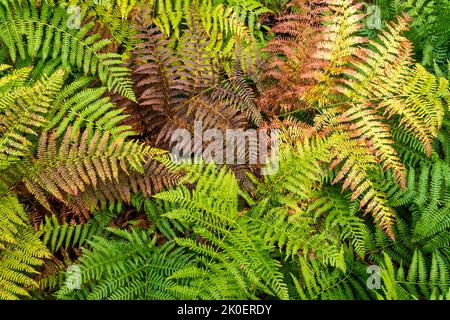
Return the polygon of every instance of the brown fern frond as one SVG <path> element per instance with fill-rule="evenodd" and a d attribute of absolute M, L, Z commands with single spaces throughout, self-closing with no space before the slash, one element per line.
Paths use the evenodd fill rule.
<path fill-rule="evenodd" d="M 351 62 L 359 61 L 360 45 L 368 40 L 356 35 L 358 31 L 362 29 L 362 25 L 359 21 L 365 16 L 360 13 L 363 4 L 350 0 L 330 1 L 300 1 L 292 4 L 299 6 L 299 13 L 285 15 L 272 30 L 277 36 L 270 41 L 266 49 L 271 55 L 271 62 L 266 70 L 267 76 L 268 88 L 261 98 L 260 103 L 264 109 L 275 110 L 298 110 L 325 106 L 338 100 L 338 87 Z"/>
<path fill-rule="evenodd" d="M 238 109 L 246 113 L 247 118 L 254 124 L 258 126 L 262 125 L 262 116 L 256 101 L 256 95 L 255 90 L 248 82 L 244 73 L 241 68 L 239 63 L 236 63 L 230 76 L 226 77 L 224 81 L 214 90 L 211 96 L 212 100 L 218 100 L 224 102 L 227 106 Z"/>
<path fill-rule="evenodd" d="M 87 129 L 81 133 L 77 130 L 74 136 L 71 127 L 69 127 L 61 141 L 57 140 L 55 131 L 43 133 L 40 138 L 36 157 L 20 167 L 23 172 L 24 182 L 29 191 L 33 194 L 44 207 L 51 210 L 45 194 L 49 194 L 61 202 L 67 202 L 67 197 L 74 196 L 87 191 L 87 188 L 91 187 L 96 190 L 101 186 L 112 188 L 120 184 L 122 177 L 130 175 L 130 171 L 143 173 L 143 163 L 149 158 L 162 154 L 163 152 L 146 146 L 136 141 L 126 141 L 122 139 L 111 139 L 108 132 L 92 131 Z M 122 192 L 122 197 L 127 198 L 127 194 Z"/>
<path fill-rule="evenodd" d="M 202 122 L 204 130 L 211 128 L 222 130 L 229 128 L 243 128 L 247 126 L 245 119 L 239 109 L 227 99 L 214 99 L 218 96 L 216 92 L 219 82 L 219 74 L 213 67 L 212 61 L 206 48 L 208 44 L 206 35 L 197 22 L 192 17 L 179 44 L 180 51 L 173 51 L 170 41 L 157 28 L 149 29 L 142 27 L 137 27 L 141 32 L 137 37 L 143 41 L 134 52 L 130 67 L 134 72 L 134 85 L 138 98 L 138 104 L 134 105 L 130 104 L 126 105 L 129 116 L 128 120 L 144 138 L 151 140 L 154 145 L 160 148 L 169 149 L 172 136 L 177 129 L 185 129 L 193 134 L 195 123 Z M 242 95 L 247 104 L 251 103 L 250 98 Z"/>
<path fill-rule="evenodd" d="M 324 1 L 298 1 L 291 4 L 299 7 L 299 12 L 285 15 L 279 18 L 277 23 L 272 29 L 276 37 L 269 42 L 264 50 L 270 54 L 269 63 L 263 73 L 268 84 L 258 102 L 262 109 L 267 112 L 281 110 L 303 109 L 308 107 L 302 98 L 307 90 L 317 82 L 314 76 L 315 70 L 325 66 L 325 62 L 316 56 L 317 47 L 323 38 L 323 25 L 324 19 L 323 14 L 328 8 L 323 6 Z"/>
<path fill-rule="evenodd" d="M 142 192 L 146 196 L 150 197 L 155 194 L 174 186 L 178 184 L 182 174 L 180 171 L 170 168 L 165 165 L 169 162 L 151 159 L 147 159 L 149 160 L 143 165 L 144 169 L 144 174 L 134 173 L 120 175 L 118 181 L 113 184 L 107 182 L 99 181 L 96 187 L 88 186 L 84 192 L 68 198 L 66 203 L 72 214 L 82 218 L 89 218 L 93 209 L 97 209 L 101 207 L 105 207 L 109 204 L 119 202 L 123 202 L 130 205 L 132 195 Z"/>

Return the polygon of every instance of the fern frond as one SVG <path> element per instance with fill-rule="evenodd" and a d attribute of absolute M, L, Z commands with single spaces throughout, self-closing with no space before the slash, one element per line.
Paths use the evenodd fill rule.
<path fill-rule="evenodd" d="M 1 197 L 0 206 L 0 299 L 4 300 L 17 299 L 28 296 L 27 287 L 36 287 L 37 283 L 34 281 L 33 276 L 38 273 L 37 268 L 43 264 L 43 260 L 51 257 L 50 253 L 36 235 L 30 225 L 25 211 L 15 195 L 10 194 Z"/>
<path fill-rule="evenodd" d="M 193 224 L 195 233 L 208 240 L 208 244 L 197 243 L 191 239 L 175 239 L 176 243 L 191 250 L 214 260 L 215 262 L 205 264 L 203 260 L 198 260 L 201 266 L 210 270 L 208 278 L 212 279 L 225 277 L 232 280 L 244 295 L 251 296 L 254 290 L 259 289 L 283 299 L 288 299 L 288 292 L 282 276 L 279 270 L 281 264 L 269 256 L 268 252 L 269 246 L 265 245 L 261 238 L 248 232 L 245 219 L 240 219 L 237 206 L 238 185 L 235 177 L 224 168 L 217 170 L 214 164 L 210 164 L 202 175 L 197 176 L 197 187 L 191 193 L 187 188 L 182 186 L 170 191 L 161 193 L 155 197 L 178 204 L 179 208 L 166 213 L 167 217 L 187 223 Z M 224 270 L 212 266 L 226 261 L 227 265 Z M 222 285 L 224 281 L 219 281 L 216 285 Z"/>
<path fill-rule="evenodd" d="M 41 135 L 36 157 L 30 161 L 27 166 L 23 166 L 25 184 L 32 194 L 38 195 L 46 192 L 64 202 L 67 194 L 75 196 L 79 193 L 83 193 L 89 185 L 96 188 L 99 183 L 108 181 L 110 183 L 119 182 L 119 174 L 130 175 L 129 169 L 143 173 L 143 164 L 149 158 L 162 154 L 162 151 L 158 151 L 135 141 L 126 141 L 122 139 L 112 139 L 109 132 L 102 133 L 98 130 L 93 131 L 86 128 L 81 134 L 78 129 L 72 137 L 72 127 L 68 127 L 61 142 L 57 141 L 56 131 L 45 132 Z M 42 204 L 50 210 L 48 202 L 44 200 Z"/>
<path fill-rule="evenodd" d="M 89 285 L 89 293 L 86 299 L 108 299 L 119 300 L 142 299 L 175 299 L 181 296 L 175 291 L 176 283 L 168 278 L 173 273 L 190 264 L 193 258 L 179 249 L 173 250 L 173 244 L 168 243 L 160 247 L 155 247 L 155 238 L 141 230 L 126 231 L 109 229 L 114 238 L 110 239 L 98 237 L 90 241 L 91 251 L 85 250 L 79 260 L 81 272 L 82 284 Z M 65 286 L 56 295 L 61 298 L 68 297 L 74 294 L 72 288 Z"/>
<path fill-rule="evenodd" d="M 4 106 L 8 105 L 9 108 L 4 110 L 0 113 L 0 125 L 1 129 L 0 146 L 0 168 L 4 168 L 8 163 L 16 161 L 28 153 L 28 149 L 32 144 L 31 137 L 38 135 L 37 129 L 45 126 L 47 122 L 46 114 L 50 111 L 52 101 L 58 92 L 62 88 L 64 77 L 64 71 L 60 69 L 48 78 L 44 78 L 31 87 L 25 87 L 0 98 L 0 106 Z"/>
<path fill-rule="evenodd" d="M 78 30 L 70 25 L 70 17 L 65 8 L 50 1 L 44 1 L 39 5 L 34 1 L 14 1 L 3 2 L 0 6 L 0 26 L 3 31 L 0 37 L 0 41 L 8 50 L 9 57 L 15 62 L 19 59 L 60 59 L 63 66 L 67 67 L 71 66 L 79 68 L 86 75 L 98 76 L 101 81 L 110 89 L 133 101 L 135 97 L 131 87 L 131 83 L 128 78 L 129 70 L 123 66 L 122 56 L 116 53 L 104 52 L 104 48 L 110 43 L 110 39 L 99 39 L 99 35 L 87 35 L 95 23 L 87 23 Z"/>

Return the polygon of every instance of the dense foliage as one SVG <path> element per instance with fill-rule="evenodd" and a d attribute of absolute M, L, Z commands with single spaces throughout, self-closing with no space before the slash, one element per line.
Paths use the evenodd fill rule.
<path fill-rule="evenodd" d="M 164 0 L 39 0 L 0 0 L 0 299 L 450 299 L 450 83 L 450 0 L 387 0 L 364 3 L 351 0 Z M 207 163 L 198 158 L 198 150 L 207 149 L 208 142 L 192 143 L 192 161 L 178 162 L 173 156 L 174 136 L 179 129 L 195 135 L 201 122 L 203 132 L 213 128 L 220 133 L 234 130 L 277 133 L 279 142 L 267 159 L 257 163 Z M 261 174 L 273 165 L 276 157 L 279 167 L 270 174 Z M 243 160 L 251 159 L 251 150 L 243 150 Z"/>

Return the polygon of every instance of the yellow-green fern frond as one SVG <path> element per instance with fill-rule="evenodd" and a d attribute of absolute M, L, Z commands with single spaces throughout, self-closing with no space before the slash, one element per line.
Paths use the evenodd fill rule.
<path fill-rule="evenodd" d="M 131 82 L 129 78 L 129 70 L 123 66 L 124 62 L 121 55 L 113 52 L 105 52 L 105 47 L 112 41 L 108 39 L 102 39 L 99 34 L 88 35 L 95 23 L 91 22 L 84 24 L 80 24 L 80 28 L 74 25 L 73 18 L 62 5 L 56 5 L 51 1 L 43 1 L 39 5 L 34 1 L 29 0 L 25 1 L 12 0 L 0 3 L 0 27 L 3 31 L 0 35 L 0 44 L 5 47 L 11 60 L 15 62 L 21 59 L 23 60 L 28 58 L 45 60 L 50 59 L 61 61 L 63 66 L 78 68 L 87 75 L 97 76 L 108 88 L 131 100 L 135 99 L 134 93 L 131 87 Z M 84 17 L 81 13 L 79 18 L 82 23 Z"/>
<path fill-rule="evenodd" d="M 15 195 L 10 193 L 0 197 L 0 299 L 20 299 L 18 298 L 29 296 L 27 289 L 38 286 L 33 277 L 39 272 L 35 269 L 43 264 L 43 259 L 50 258 L 51 254 L 40 240 L 30 225 L 25 211 Z"/>
<path fill-rule="evenodd" d="M 16 161 L 29 152 L 29 149 L 32 144 L 31 137 L 38 135 L 37 129 L 45 126 L 47 122 L 46 115 L 52 107 L 51 102 L 62 87 L 64 79 L 64 70 L 60 69 L 49 77 L 45 77 L 41 80 L 31 87 L 23 87 L 8 94 L 0 96 L 0 168 L 5 168 L 10 163 Z"/>

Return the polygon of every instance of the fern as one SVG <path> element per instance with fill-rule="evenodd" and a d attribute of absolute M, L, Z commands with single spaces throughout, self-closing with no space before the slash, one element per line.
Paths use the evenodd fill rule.
<path fill-rule="evenodd" d="M 113 41 L 109 46 L 115 48 L 117 45 L 125 47 L 125 55 L 129 52 L 136 43 L 136 42 L 133 38 L 136 32 L 130 25 L 134 22 L 137 9 L 144 6 L 146 2 L 133 0 L 92 0 L 86 1 L 70 0 L 68 1 L 59 1 L 59 3 L 67 7 L 71 14 L 76 15 L 79 7 L 79 12 L 86 12 L 86 19 L 93 20 L 100 33 L 106 37 L 111 37 Z"/>
<path fill-rule="evenodd" d="M 372 213 L 380 224 L 391 236 L 395 212 L 388 206 L 386 196 L 370 178 L 370 172 L 379 168 L 377 164 L 381 162 L 383 171 L 392 170 L 403 189 L 406 183 L 406 170 L 398 155 L 388 122 L 392 118 L 398 119 L 398 124 L 421 142 L 427 155 L 431 154 L 432 144 L 442 125 L 446 102 L 442 94 L 447 86 L 445 79 L 437 79 L 420 65 L 412 66 L 412 45 L 401 33 L 407 29 L 407 21 L 399 16 L 397 23 L 388 23 L 376 40 L 368 40 L 357 35 L 364 28 L 360 21 L 363 17 L 359 12 L 361 6 L 350 1 L 333 1 L 324 6 L 312 2 L 311 7 L 316 8 L 314 20 L 310 19 L 306 11 L 283 18 L 273 30 L 280 35 L 269 43 L 267 50 L 278 57 L 271 56 L 275 63 L 269 65 L 267 81 L 269 87 L 259 101 L 263 108 L 278 110 L 295 110 L 281 116 L 313 109 L 319 110 L 312 121 L 317 132 L 345 134 L 343 150 L 339 150 L 331 167 L 340 170 L 332 183 L 344 182 L 343 189 L 350 188 L 353 193 L 353 200 L 360 198 L 361 207 Z M 300 33 L 295 29 L 304 25 L 307 31 Z M 318 28 L 314 28 L 314 24 L 324 24 Z"/>
<path fill-rule="evenodd" d="M 63 194 L 76 196 L 80 192 L 84 192 L 87 186 L 97 187 L 98 180 L 104 183 L 108 180 L 110 183 L 119 181 L 119 172 L 127 173 L 129 167 L 138 172 L 143 172 L 142 163 L 148 158 L 162 153 L 132 140 L 127 142 L 122 139 L 111 141 L 109 133 L 101 134 L 97 131 L 93 132 L 87 129 L 82 133 L 76 131 L 72 139 L 70 126 L 58 146 L 55 134 L 43 133 L 40 139 L 36 158 L 27 163 L 27 166 L 22 168 L 24 176 L 24 183 L 31 192 L 36 195 L 42 194 L 44 190 L 63 202 L 65 200 Z M 41 203 L 50 210 L 49 204 L 45 200 Z"/>
<path fill-rule="evenodd" d="M 0 251 L 1 255 L 0 262 L 0 299 L 19 299 L 30 295 L 25 288 L 29 286 L 37 287 L 37 283 L 32 277 L 38 273 L 38 268 L 43 264 L 43 260 L 52 256 L 43 243 L 38 238 L 29 224 L 26 212 L 14 194 L 9 193 L 3 194 L 5 190 L 1 189 L 2 194 L 0 205 Z"/>
<path fill-rule="evenodd" d="M 177 129 L 184 129 L 193 134 L 195 123 L 203 122 L 203 131 L 212 128 L 224 131 L 230 128 L 246 128 L 246 120 L 239 110 L 238 106 L 231 106 L 224 101 L 214 99 L 212 95 L 219 81 L 218 75 L 205 48 L 206 44 L 203 31 L 196 20 L 192 20 L 180 41 L 180 48 L 178 52 L 174 52 L 169 45 L 170 41 L 156 29 L 147 30 L 141 27 L 142 33 L 138 36 L 145 40 L 136 50 L 134 60 L 131 67 L 135 73 L 135 86 L 138 97 L 139 105 L 131 105 L 126 109 L 134 116 L 129 120 L 135 130 L 153 139 L 158 147 L 169 149 L 171 145 L 172 135 Z"/>
<path fill-rule="evenodd" d="M 301 272 L 300 278 L 293 277 L 296 293 L 300 299 L 311 300 L 366 300 L 372 297 L 363 280 L 366 269 L 364 265 L 358 262 L 353 262 L 351 273 L 344 273 L 338 269 L 332 270 L 328 270 L 315 261 L 309 261 L 305 259 L 301 259 L 299 265 Z"/>
<path fill-rule="evenodd" d="M 3 31 L 0 40 L 1 44 L 8 48 L 9 58 L 14 62 L 20 59 L 25 60 L 46 59 L 60 59 L 62 65 L 79 68 L 86 75 L 98 76 L 101 81 L 111 90 L 115 91 L 127 98 L 134 100 L 134 94 L 131 88 L 131 84 L 128 78 L 130 72 L 123 65 L 121 55 L 114 53 L 101 51 L 111 42 L 107 39 L 99 39 L 99 35 L 88 35 L 94 23 L 87 23 L 78 30 L 70 26 L 68 13 L 64 7 L 54 5 L 53 1 L 45 1 L 38 7 L 35 1 L 18 1 L 12 0 L 0 5 L 0 25 Z"/>
<path fill-rule="evenodd" d="M 114 109 L 108 98 L 100 98 L 105 89 L 79 89 L 87 86 L 88 80 L 83 78 L 63 87 L 65 70 L 58 69 L 49 77 L 45 77 L 33 84 L 2 96 L 1 104 L 7 105 L 13 103 L 9 110 L 1 114 L 1 119 L 4 130 L 1 137 L 2 145 L 2 169 L 7 170 L 25 184 L 28 189 L 44 207 L 51 210 L 50 205 L 44 194 L 46 192 L 69 205 L 67 195 L 76 196 L 88 191 L 89 187 L 107 188 L 104 183 L 120 182 L 119 185 L 126 183 L 119 171 L 131 176 L 133 172 L 142 174 L 144 170 L 144 163 L 163 152 L 154 150 L 136 141 L 124 140 L 132 133 L 127 126 L 118 125 L 125 117 L 120 110 Z M 67 114 L 67 108 L 82 114 Z M 84 199 L 84 207 L 92 205 Z M 126 197 L 120 191 L 118 197 Z M 35 141 L 35 136 L 39 136 L 39 141 Z M 155 167 L 155 162 L 147 165 Z M 150 188 L 146 185 L 145 190 Z"/>
<path fill-rule="evenodd" d="M 419 251 L 415 251 L 413 256 L 411 265 L 406 273 L 401 266 L 397 271 L 387 253 L 384 257 L 384 267 L 381 273 L 383 281 L 382 289 L 383 293 L 382 298 L 391 299 L 413 299 L 415 300 L 424 298 L 428 299 L 433 296 L 446 294 L 448 291 L 448 268 L 445 263 L 443 257 L 437 252 L 432 253 L 431 263 L 428 267 L 424 257 Z"/>
<path fill-rule="evenodd" d="M 449 4 L 448 0 L 426 1 L 409 0 L 405 1 L 391 0 L 375 1 L 380 7 L 386 19 L 390 19 L 394 16 L 404 13 L 408 14 L 413 20 L 411 30 L 408 34 L 408 38 L 414 43 L 416 54 L 418 59 L 424 66 L 429 67 L 436 63 L 442 66 L 448 64 L 449 54 L 450 35 L 448 26 Z"/>
<path fill-rule="evenodd" d="M 50 111 L 52 99 L 62 87 L 64 71 L 59 69 L 48 79 L 43 79 L 30 88 L 24 88 L 13 93 L 3 96 L 1 104 L 5 105 L 5 110 L 2 114 L 1 120 L 1 124 L 3 128 L 0 142 L 1 150 L 1 163 L 0 168 L 7 168 L 9 164 L 15 162 L 26 155 L 28 149 L 32 143 L 29 137 L 37 135 L 37 129 L 44 127 L 46 123 L 46 114 Z M 6 105 L 10 105 L 9 109 L 6 109 Z"/>
<path fill-rule="evenodd" d="M 175 40 L 181 38 L 184 32 L 183 24 L 198 16 L 201 18 L 201 26 L 206 32 L 208 36 L 208 43 L 206 50 L 214 54 L 216 62 L 234 60 L 235 51 L 238 50 L 242 58 L 240 60 L 245 69 L 250 68 L 257 58 L 256 52 L 257 46 L 255 35 L 258 31 L 259 27 L 256 21 L 258 16 L 271 11 L 256 1 L 229 1 L 226 3 L 216 3 L 210 0 L 193 1 L 189 0 L 183 0 L 167 1 L 159 0 L 155 2 L 155 16 L 153 22 L 159 28 L 168 36 Z"/>
<path fill-rule="evenodd" d="M 136 208 L 138 211 L 143 210 L 145 211 L 148 221 L 154 226 L 155 230 L 161 233 L 165 238 L 169 240 L 173 240 L 177 235 L 177 233 L 182 233 L 186 231 L 187 227 L 178 221 L 175 220 L 171 221 L 165 217 L 162 216 L 164 213 L 173 209 L 173 205 L 169 202 L 160 200 L 155 198 L 145 198 L 140 195 L 132 198 L 132 206 Z"/>
<path fill-rule="evenodd" d="M 102 87 L 94 88 L 85 88 L 90 82 L 90 78 L 81 78 L 72 82 L 66 86 L 57 94 L 52 109 L 50 121 L 44 129 L 49 130 L 56 128 L 56 137 L 60 137 L 66 132 L 68 127 L 71 126 L 71 136 L 74 136 L 75 132 L 84 126 L 92 130 L 97 129 L 103 132 L 107 131 L 117 138 L 125 138 L 134 134 L 130 129 L 132 128 L 121 124 L 127 118 L 122 109 L 117 108 L 111 103 L 109 98 L 104 96 L 108 89 Z"/>
<path fill-rule="evenodd" d="M 221 293 L 231 292 L 233 287 L 241 293 L 235 295 L 252 297 L 255 289 L 259 289 L 283 299 L 288 299 L 287 289 L 284 283 L 282 275 L 279 270 L 280 264 L 270 256 L 268 251 L 270 247 L 264 244 L 261 238 L 249 233 L 244 219 L 239 219 L 237 204 L 237 183 L 233 175 L 224 169 L 216 172 L 211 164 L 199 178 L 196 189 L 191 193 L 184 187 L 180 187 L 171 191 L 158 194 L 157 198 L 177 203 L 179 208 L 168 212 L 166 216 L 186 223 L 193 224 L 193 230 L 209 243 L 199 243 L 192 239 L 175 239 L 176 243 L 206 257 L 199 259 L 199 266 L 183 269 L 171 277 L 176 279 L 195 278 L 201 275 L 198 285 L 192 286 L 199 291 L 197 295 L 204 298 L 208 297 L 225 298 Z"/>
<path fill-rule="evenodd" d="M 288 2 L 225 0 L 116 0 L 61 1 L 4 0 L 0 2 L 0 234 L 0 299 L 113 299 L 130 300 L 165 299 L 263 299 L 354 300 L 387 299 L 439 300 L 449 298 L 450 220 L 450 160 L 448 56 L 448 0 L 370 1 L 382 8 L 383 27 L 372 30 L 363 3 L 351 0 L 295 0 Z M 254 146 L 237 145 L 237 155 L 244 164 L 223 164 L 212 145 L 221 133 L 229 137 L 230 130 L 248 139 L 248 132 L 273 138 L 264 158 Z M 80 288 L 68 281 L 73 267 L 80 273 Z M 188 159 L 180 163 L 176 154 L 182 146 Z M 216 156 L 217 163 L 203 163 L 209 156 Z M 248 163 L 258 151 L 258 163 Z M 223 141 L 223 150 L 236 147 Z"/>
<path fill-rule="evenodd" d="M 155 238 L 141 230 L 134 230 L 130 232 L 110 229 L 111 234 L 115 236 L 115 240 L 98 237 L 90 241 L 91 251 L 86 251 L 80 259 L 81 267 L 81 278 L 83 284 L 90 284 L 88 293 L 80 292 L 73 292 L 73 288 L 65 286 L 57 293 L 57 297 L 72 297 L 92 299 L 103 299 L 107 298 L 117 300 L 144 299 L 175 299 L 179 297 L 176 283 L 167 277 L 190 263 L 192 256 L 184 253 L 180 249 L 172 250 L 174 246 L 169 243 L 160 247 L 155 247 Z"/>
<path fill-rule="evenodd" d="M 95 235 L 99 235 L 104 230 L 106 226 L 95 221 L 82 224 L 78 224 L 60 223 L 56 215 L 52 215 L 51 217 L 45 217 L 44 222 L 40 225 L 39 232 L 41 235 L 43 243 L 48 246 L 51 252 L 55 252 L 62 248 L 66 249 L 80 247 L 84 245 L 87 241 L 92 239 Z"/>

